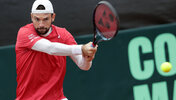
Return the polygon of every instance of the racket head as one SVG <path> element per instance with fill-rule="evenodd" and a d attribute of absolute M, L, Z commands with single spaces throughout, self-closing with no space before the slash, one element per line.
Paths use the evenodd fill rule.
<path fill-rule="evenodd" d="M 95 45 L 100 42 L 103 41 L 111 40 L 114 37 L 118 34 L 119 26 L 119 18 L 117 13 L 113 6 L 108 2 L 106 1 L 100 1 L 96 6 L 96 8 L 94 10 L 93 17 L 94 33 L 94 37 L 93 44 Z"/>

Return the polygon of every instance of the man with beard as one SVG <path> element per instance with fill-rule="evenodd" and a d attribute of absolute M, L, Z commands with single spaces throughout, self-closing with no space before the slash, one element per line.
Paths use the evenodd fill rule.
<path fill-rule="evenodd" d="M 77 65 L 80 69 L 85 70 L 89 70 L 92 64 L 92 60 L 94 59 L 95 54 L 97 50 L 97 45 L 95 48 L 91 47 L 92 41 L 84 45 L 77 45 L 77 44 L 73 37 L 65 28 L 61 28 L 56 26 L 51 23 L 55 21 L 54 20 L 56 15 L 54 12 L 52 4 L 49 0 L 36 0 L 33 4 L 31 14 L 32 23 L 25 26 L 21 27 L 18 33 L 15 50 L 16 50 L 16 61 L 17 81 L 16 100 L 67 100 L 63 93 L 63 82 L 66 70 L 66 56 L 69 56 Z"/>

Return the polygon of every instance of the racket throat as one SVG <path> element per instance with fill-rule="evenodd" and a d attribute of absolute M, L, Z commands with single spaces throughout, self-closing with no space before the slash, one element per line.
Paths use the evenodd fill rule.
<path fill-rule="evenodd" d="M 95 45 L 102 41 L 103 41 L 101 36 L 97 35 L 94 36 L 93 44 Z"/>

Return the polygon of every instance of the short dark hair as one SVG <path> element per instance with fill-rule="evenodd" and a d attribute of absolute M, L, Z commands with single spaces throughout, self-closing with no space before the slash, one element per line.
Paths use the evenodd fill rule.
<path fill-rule="evenodd" d="M 37 10 L 45 10 L 45 7 L 43 5 L 39 5 L 36 9 Z M 50 15 L 53 16 L 53 13 Z"/>
<path fill-rule="evenodd" d="M 39 5 L 36 9 L 37 10 L 45 10 L 45 7 L 43 5 Z"/>

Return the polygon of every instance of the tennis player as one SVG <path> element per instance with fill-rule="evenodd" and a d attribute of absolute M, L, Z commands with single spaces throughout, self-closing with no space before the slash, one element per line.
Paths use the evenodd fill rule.
<path fill-rule="evenodd" d="M 97 46 L 94 48 L 91 47 L 92 42 L 82 45 L 78 45 L 73 37 L 65 28 L 61 28 L 54 25 L 52 23 L 55 19 L 56 14 L 54 12 L 52 4 L 49 0 L 36 0 L 33 4 L 31 14 L 32 23 L 22 27 L 19 29 L 15 48 L 16 52 L 16 61 L 17 81 L 16 100 L 68 100 L 64 95 L 63 90 L 63 83 L 66 71 L 66 56 L 69 56 L 77 65 L 80 69 L 85 70 L 90 70 L 95 54 L 97 50 Z"/>

